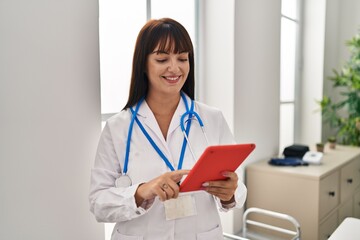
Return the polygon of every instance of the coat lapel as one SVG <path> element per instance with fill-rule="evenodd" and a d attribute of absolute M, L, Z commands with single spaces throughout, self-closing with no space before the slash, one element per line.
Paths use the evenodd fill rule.
<path fill-rule="evenodd" d="M 142 105 L 140 107 L 138 113 L 138 117 L 141 123 L 145 126 L 147 126 L 147 128 L 146 128 L 149 133 L 150 135 L 154 140 L 155 142 L 154 135 L 155 135 L 157 139 L 156 140 L 156 144 L 159 141 L 163 143 L 164 141 L 164 139 L 162 135 L 161 130 L 156 120 L 154 115 L 149 107 L 146 102 L 145 100 Z M 152 133 L 149 132 L 148 129 L 150 129 Z"/>
<path fill-rule="evenodd" d="M 170 124 L 167 135 L 167 140 L 175 130 L 180 127 L 180 123 L 181 117 L 186 111 L 185 105 L 181 98 L 179 102 L 179 103 L 170 123 Z"/>
<path fill-rule="evenodd" d="M 153 140 L 158 146 L 163 153 L 164 153 L 171 163 L 175 166 L 173 157 L 168 145 L 165 140 L 163 136 L 160 128 L 153 113 L 145 101 L 141 105 L 139 109 L 137 117 L 144 126 L 146 130 L 149 134 Z M 182 115 L 186 112 L 186 108 L 184 103 L 181 98 L 170 123 L 167 135 L 167 139 L 170 139 L 175 130 L 180 127 L 180 120 Z M 190 98 L 186 96 L 189 105 L 190 107 L 191 100 Z M 187 117 L 183 123 L 186 124 Z M 181 144 L 179 142 L 179 148 L 181 148 Z"/>

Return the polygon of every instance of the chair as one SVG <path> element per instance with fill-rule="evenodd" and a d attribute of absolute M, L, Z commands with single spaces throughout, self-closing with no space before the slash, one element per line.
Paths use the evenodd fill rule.
<path fill-rule="evenodd" d="M 284 236 L 291 237 L 290 240 L 300 240 L 301 233 L 300 229 L 300 225 L 296 219 L 289 215 L 272 211 L 267 210 L 258 208 L 249 208 L 244 212 L 243 219 L 243 227 L 242 231 L 239 235 L 235 235 L 226 233 L 223 234 L 225 240 L 272 240 L 285 239 L 284 237 L 280 237 L 279 233 Z M 284 221 L 288 223 L 292 228 L 287 228 L 279 227 L 275 225 L 271 225 L 261 220 L 255 220 L 249 219 L 249 215 L 261 217 L 267 217 L 270 219 Z M 249 225 L 256 226 L 258 231 L 253 230 L 248 228 Z M 266 230 L 266 234 L 262 231 L 258 230 Z"/>

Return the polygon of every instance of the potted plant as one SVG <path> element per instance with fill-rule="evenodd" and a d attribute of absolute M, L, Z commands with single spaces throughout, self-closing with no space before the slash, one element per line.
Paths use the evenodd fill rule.
<path fill-rule="evenodd" d="M 318 143 L 317 142 L 316 147 L 317 152 L 322 152 L 323 154 L 324 150 L 324 144 L 322 143 Z"/>
<path fill-rule="evenodd" d="M 335 149 L 336 147 L 336 137 L 334 136 L 332 136 L 328 138 L 329 146 L 330 149 Z"/>
<path fill-rule="evenodd" d="M 335 131 L 338 142 L 347 145 L 351 145 L 360 146 L 360 34 L 358 34 L 346 43 L 349 48 L 351 54 L 350 58 L 341 69 L 340 72 L 333 70 L 334 76 L 329 78 L 329 80 L 333 81 L 333 87 L 340 90 L 341 97 L 339 101 L 333 101 L 329 96 L 324 96 L 322 100 L 319 103 L 321 107 L 323 119 L 324 123 L 329 124 Z"/>

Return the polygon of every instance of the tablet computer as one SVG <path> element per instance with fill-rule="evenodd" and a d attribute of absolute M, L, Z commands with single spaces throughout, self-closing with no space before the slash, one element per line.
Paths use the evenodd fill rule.
<path fill-rule="evenodd" d="M 240 165 L 249 155 L 255 148 L 255 144 L 250 143 L 248 144 L 220 145 L 207 147 L 187 176 L 181 184 L 180 187 L 180 192 L 187 192 L 192 191 L 201 190 L 203 183 L 208 181 L 221 180 L 226 179 L 221 172 L 228 171 L 234 172 Z"/>

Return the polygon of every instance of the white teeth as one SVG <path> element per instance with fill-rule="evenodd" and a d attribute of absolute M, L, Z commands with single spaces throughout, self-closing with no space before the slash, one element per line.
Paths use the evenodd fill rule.
<path fill-rule="evenodd" d="M 179 79 L 179 77 L 165 77 L 166 79 L 171 81 L 175 81 Z"/>

